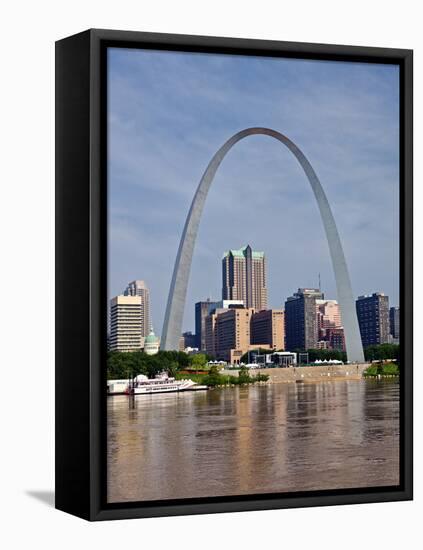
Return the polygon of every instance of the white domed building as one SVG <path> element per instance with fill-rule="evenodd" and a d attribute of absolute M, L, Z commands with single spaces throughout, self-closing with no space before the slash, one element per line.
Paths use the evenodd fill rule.
<path fill-rule="evenodd" d="M 160 340 L 155 334 L 153 328 L 151 328 L 151 330 L 149 334 L 145 339 L 144 344 L 144 352 L 149 355 L 153 355 L 158 353 L 159 350 Z"/>

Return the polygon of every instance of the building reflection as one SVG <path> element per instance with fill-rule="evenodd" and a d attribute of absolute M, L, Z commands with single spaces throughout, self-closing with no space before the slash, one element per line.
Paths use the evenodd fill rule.
<path fill-rule="evenodd" d="M 131 397 L 124 396 L 108 398 L 108 501 L 150 500 L 355 487 L 397 484 L 399 476 L 399 384 L 355 380 L 317 383 L 285 384 L 217 389 L 204 392 Z"/>

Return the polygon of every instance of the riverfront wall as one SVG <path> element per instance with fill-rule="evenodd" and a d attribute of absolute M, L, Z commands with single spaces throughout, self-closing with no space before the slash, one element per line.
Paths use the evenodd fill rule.
<path fill-rule="evenodd" d="M 253 374 L 261 373 L 269 376 L 269 381 L 273 383 L 312 382 L 317 382 L 331 380 L 361 379 L 365 370 L 369 367 L 369 363 L 359 363 L 361 364 L 320 366 L 279 368 L 257 369 L 250 371 Z M 223 370 L 222 374 L 235 374 L 239 371 L 229 370 Z"/>

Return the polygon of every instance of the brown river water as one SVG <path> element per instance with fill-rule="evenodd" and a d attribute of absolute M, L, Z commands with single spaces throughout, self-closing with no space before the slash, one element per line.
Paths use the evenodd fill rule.
<path fill-rule="evenodd" d="M 108 397 L 108 502 L 120 502 L 235 495 L 395 485 L 399 484 L 399 383 L 392 380 L 352 380 L 299 384 L 277 384 L 170 394 Z"/>

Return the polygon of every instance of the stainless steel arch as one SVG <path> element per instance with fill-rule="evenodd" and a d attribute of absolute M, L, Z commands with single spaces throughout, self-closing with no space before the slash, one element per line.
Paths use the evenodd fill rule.
<path fill-rule="evenodd" d="M 337 287 L 338 299 L 342 315 L 348 360 L 355 362 L 364 362 L 364 356 L 348 269 L 335 221 L 326 196 L 317 176 L 308 160 L 302 152 L 292 141 L 282 134 L 272 129 L 256 127 L 242 130 L 231 137 L 214 155 L 202 177 L 195 194 L 186 220 L 175 263 L 167 304 L 165 318 L 162 333 L 161 349 L 168 350 L 178 349 L 179 338 L 181 333 L 187 288 L 195 242 L 202 213 L 206 198 L 216 172 L 223 159 L 230 149 L 240 140 L 251 135 L 266 135 L 276 139 L 286 146 L 294 155 L 303 169 L 309 181 L 318 204 L 328 243 Z"/>

